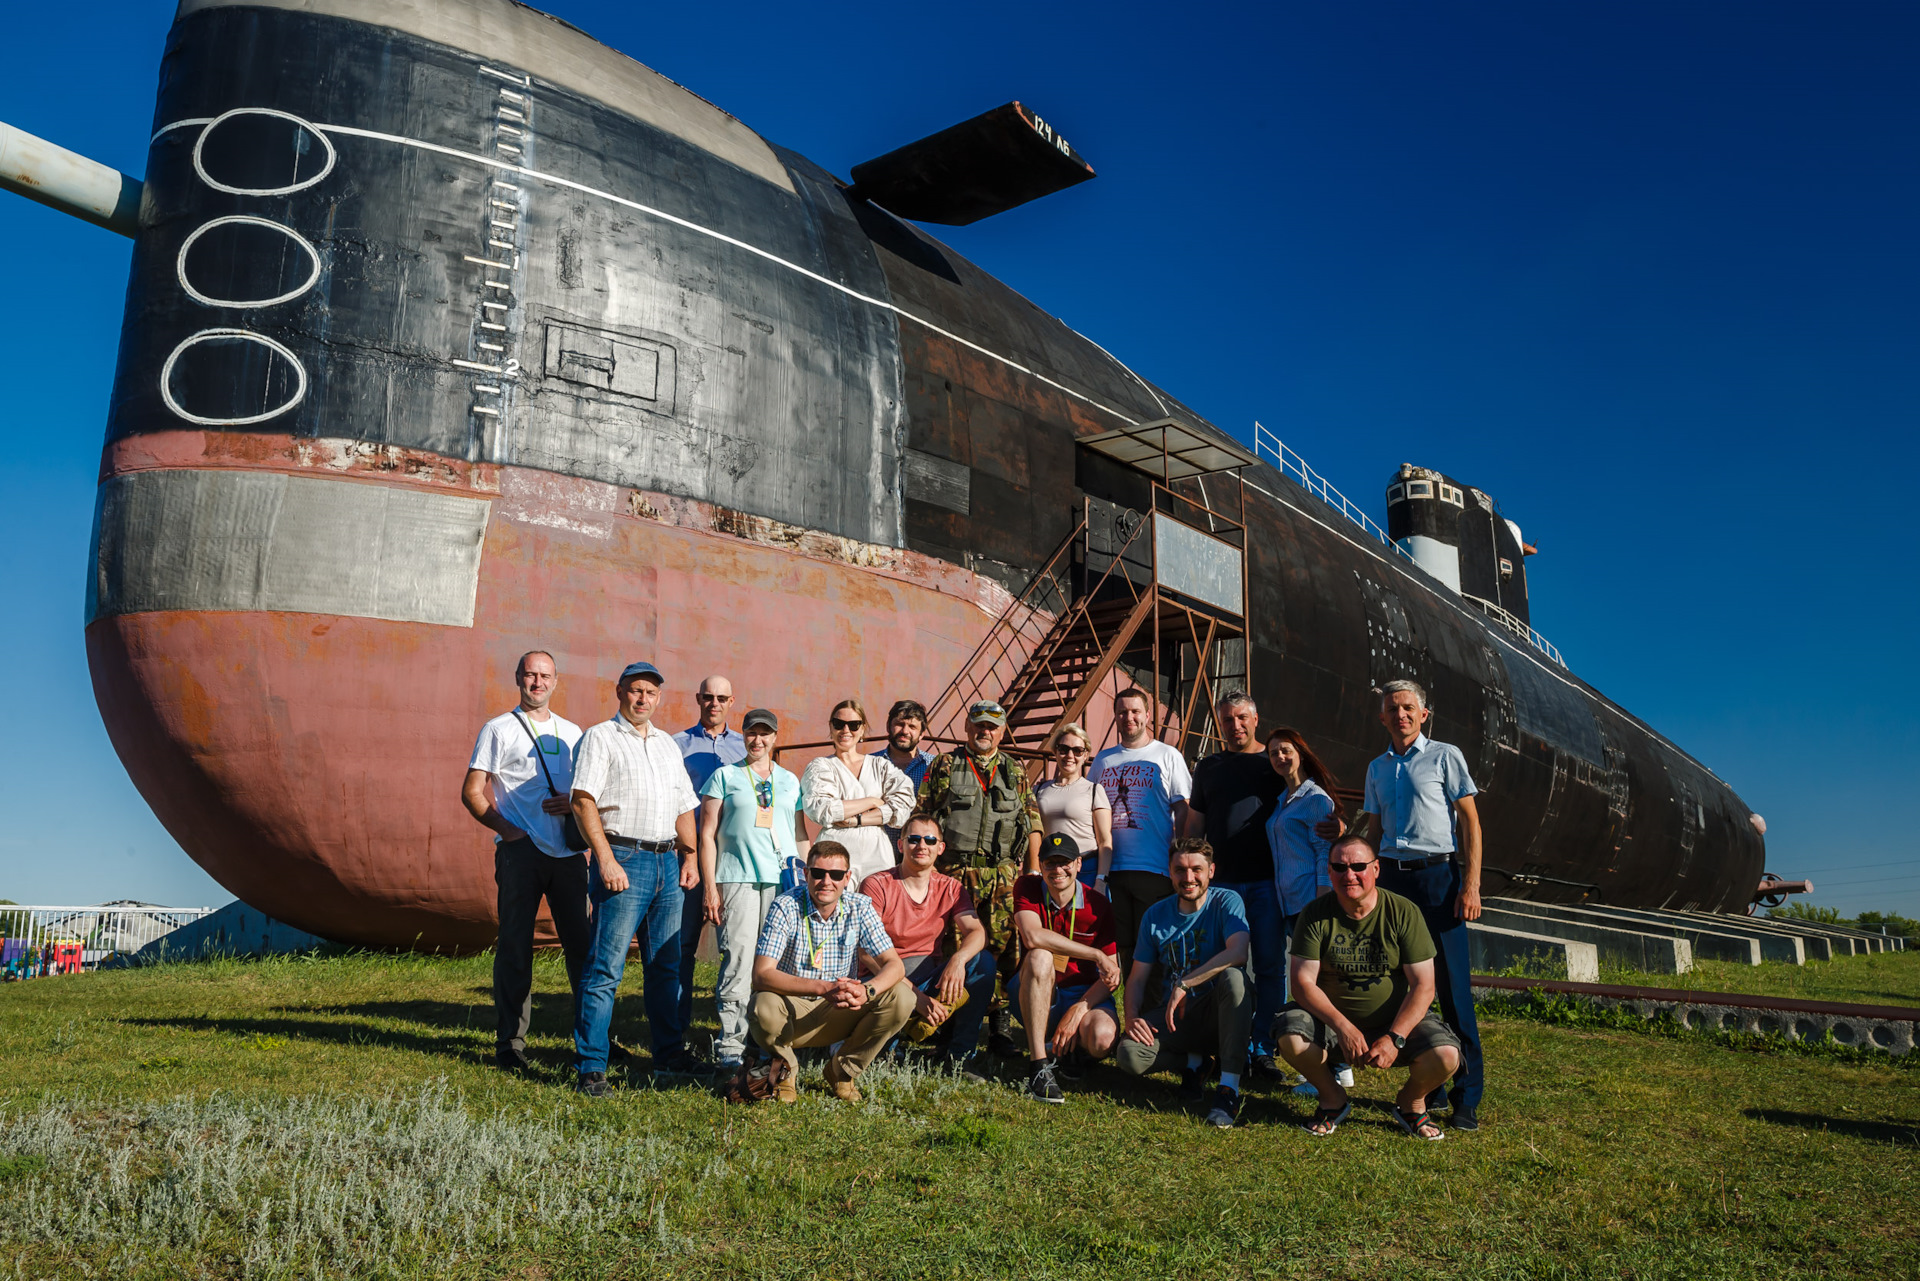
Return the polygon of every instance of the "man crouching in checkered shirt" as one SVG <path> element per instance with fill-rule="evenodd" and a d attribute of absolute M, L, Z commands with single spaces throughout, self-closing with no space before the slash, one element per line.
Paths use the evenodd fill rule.
<path fill-rule="evenodd" d="M 851 863 L 845 846 L 828 839 L 814 843 L 807 858 L 807 883 L 778 896 L 770 907 L 755 953 L 751 1026 L 756 1043 L 785 1061 L 788 1070 L 774 1090 L 781 1103 L 795 1103 L 796 1048 L 841 1044 L 823 1073 L 835 1097 L 854 1103 L 863 1097 L 855 1082 L 883 1047 L 911 1019 L 915 1006 L 913 990 L 903 982 L 905 967 L 868 897 L 845 889 Z M 879 971 L 864 983 L 857 976 L 860 953 L 872 958 Z"/>

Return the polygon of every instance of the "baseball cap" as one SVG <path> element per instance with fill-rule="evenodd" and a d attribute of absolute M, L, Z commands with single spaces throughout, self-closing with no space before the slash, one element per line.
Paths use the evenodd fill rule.
<path fill-rule="evenodd" d="M 664 678 L 657 667 L 647 661 L 636 661 L 627 665 L 619 677 L 619 682 L 624 682 L 629 679 L 639 676 L 649 677 L 657 684 L 664 685 Z"/>
<path fill-rule="evenodd" d="M 1006 724 L 1007 712 L 998 702 L 991 700 L 982 700 L 971 705 L 968 712 L 968 723 L 989 723 L 1003 728 Z"/>
<path fill-rule="evenodd" d="M 742 725 L 743 730 L 762 725 L 770 729 L 777 731 L 779 727 L 777 716 L 771 710 L 764 708 L 756 708 L 747 712 L 743 718 Z"/>
<path fill-rule="evenodd" d="M 1043 862 L 1049 860 L 1069 860 L 1081 857 L 1081 852 L 1076 842 L 1065 833 L 1057 832 L 1044 836 L 1038 856 Z"/>

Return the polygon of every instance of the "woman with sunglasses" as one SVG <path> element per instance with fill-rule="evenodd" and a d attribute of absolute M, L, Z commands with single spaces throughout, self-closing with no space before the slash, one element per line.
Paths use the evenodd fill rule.
<path fill-rule="evenodd" d="M 757 940 L 774 897 L 782 887 L 783 870 L 797 869 L 810 844 L 795 832 L 802 809 L 800 780 L 772 759 L 778 732 L 778 716 L 766 708 L 749 711 L 742 724 L 746 756 L 741 764 L 718 766 L 701 789 L 698 852 L 704 895 L 704 920 L 715 924 L 720 954 L 720 971 L 715 991 L 721 1033 L 714 1043 L 715 1069 L 738 1069 L 746 1046 L 752 972 Z"/>
<path fill-rule="evenodd" d="M 856 890 L 861 879 L 896 866 L 896 853 L 884 829 L 901 827 L 916 805 L 917 791 L 911 781 L 883 755 L 869 755 L 861 748 L 867 717 L 859 700 L 848 698 L 837 703 L 830 714 L 829 725 L 833 754 L 810 761 L 800 778 L 804 809 L 817 835 L 824 831 L 848 850 L 851 865 L 849 890 Z"/>
<path fill-rule="evenodd" d="M 1081 724 L 1069 723 L 1055 733 L 1055 771 L 1053 779 L 1041 783 L 1034 793 L 1042 818 L 1044 836 L 1062 833 L 1074 841 L 1081 855 L 1080 881 L 1105 895 L 1112 857 L 1111 802 L 1103 787 L 1084 774 L 1091 755 L 1090 738 Z"/>

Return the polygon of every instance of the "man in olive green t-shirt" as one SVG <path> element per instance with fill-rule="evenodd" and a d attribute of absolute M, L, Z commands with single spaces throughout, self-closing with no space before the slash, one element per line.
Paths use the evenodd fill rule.
<path fill-rule="evenodd" d="M 1304 1128 L 1318 1137 L 1332 1134 L 1351 1112 L 1351 1101 L 1329 1068 L 1330 1056 L 1358 1067 L 1409 1067 L 1409 1078 L 1396 1097 L 1395 1117 L 1411 1137 L 1443 1140 L 1444 1132 L 1425 1112 L 1426 1095 L 1450 1076 L 1459 1063 L 1460 1041 L 1431 1009 L 1435 995 L 1434 944 L 1419 910 L 1410 900 L 1377 888 L 1378 862 L 1373 846 L 1361 837 L 1347 837 L 1333 843 L 1327 860 L 1332 890 L 1303 910 L 1293 938 L 1290 976 L 1293 998 L 1274 1022 L 1278 1053 L 1319 1091 L 1320 1108 Z"/>

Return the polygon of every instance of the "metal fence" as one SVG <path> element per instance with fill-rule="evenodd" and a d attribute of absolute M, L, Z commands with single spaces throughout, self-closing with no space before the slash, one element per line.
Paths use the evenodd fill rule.
<path fill-rule="evenodd" d="M 28 977 L 45 973 L 55 947 L 77 945 L 81 967 L 91 969 L 110 954 L 130 954 L 178 928 L 211 914 L 215 909 L 209 907 L 177 908 L 115 903 L 84 906 L 0 905 L 0 968 L 15 976 Z"/>

